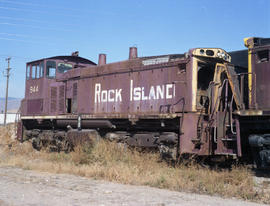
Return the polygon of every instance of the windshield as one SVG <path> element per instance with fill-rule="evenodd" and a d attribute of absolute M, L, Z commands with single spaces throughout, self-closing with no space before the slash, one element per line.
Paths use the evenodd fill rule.
<path fill-rule="evenodd" d="M 72 64 L 62 63 L 58 63 L 58 72 L 60 73 L 64 73 L 72 69 Z"/>
<path fill-rule="evenodd" d="M 56 65 L 55 61 L 47 61 L 46 66 L 46 74 L 48 78 L 55 78 L 56 72 Z"/>

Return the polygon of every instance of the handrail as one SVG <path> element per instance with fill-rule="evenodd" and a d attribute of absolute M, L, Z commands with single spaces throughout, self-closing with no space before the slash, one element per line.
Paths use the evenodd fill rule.
<path fill-rule="evenodd" d="M 239 73 L 231 76 L 238 76 L 236 77 L 240 76 L 240 80 L 241 98 L 242 103 L 245 103 L 244 102 L 244 76 L 248 76 L 251 75 L 253 80 L 252 88 L 248 88 L 248 92 L 252 92 L 253 88 L 256 88 L 256 73 L 252 72 L 242 72 L 244 73 Z M 251 100 L 256 109 L 257 105 L 256 91 L 254 91 L 253 94 L 253 100 L 251 99 L 249 100 L 251 104 Z M 243 109 L 245 109 L 245 105 L 243 104 Z M 249 99 L 250 97 L 248 93 Z"/>
<path fill-rule="evenodd" d="M 21 109 L 21 105 L 17 111 L 15 118 L 15 126 L 14 126 L 16 137 L 18 137 L 18 124 L 21 119 L 20 120 Z"/>
<path fill-rule="evenodd" d="M 221 98 L 221 95 L 218 95 L 218 98 L 216 100 L 215 105 L 212 111 L 211 112 L 210 120 L 208 122 L 208 126 L 206 127 L 210 128 L 214 120 L 213 117 L 214 113 L 216 113 L 216 109 L 218 102 Z M 221 88 L 220 92 L 221 91 L 222 91 L 226 81 L 228 84 L 228 79 L 224 79 L 222 84 L 219 88 L 219 89 Z M 215 128 L 214 132 L 214 136 L 213 138 L 215 143 L 217 143 L 216 134 L 216 126 L 213 128 Z"/>

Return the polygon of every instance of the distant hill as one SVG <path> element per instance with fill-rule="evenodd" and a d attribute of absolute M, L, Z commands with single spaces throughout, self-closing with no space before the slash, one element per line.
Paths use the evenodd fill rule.
<path fill-rule="evenodd" d="M 8 112 L 15 113 L 16 113 L 20 106 L 21 98 L 9 97 L 8 100 Z M 4 112 L 5 108 L 5 98 L 1 97 L 0 98 L 0 113 Z"/>

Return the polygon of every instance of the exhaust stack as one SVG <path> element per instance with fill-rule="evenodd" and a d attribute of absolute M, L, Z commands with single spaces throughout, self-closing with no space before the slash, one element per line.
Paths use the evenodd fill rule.
<path fill-rule="evenodd" d="M 98 66 L 99 65 L 105 65 L 106 63 L 106 54 L 99 54 Z"/>
<path fill-rule="evenodd" d="M 129 59 L 131 60 L 132 59 L 136 59 L 138 57 L 137 52 L 137 47 L 130 47 L 129 50 Z"/>

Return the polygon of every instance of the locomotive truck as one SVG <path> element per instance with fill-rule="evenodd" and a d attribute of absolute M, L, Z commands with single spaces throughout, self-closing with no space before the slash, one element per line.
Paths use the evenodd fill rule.
<path fill-rule="evenodd" d="M 248 68 L 235 58 L 235 67 L 231 62 L 231 56 L 221 48 L 199 48 L 191 49 L 184 54 L 172 54 L 156 56 L 138 57 L 136 47 L 130 47 L 129 52 L 129 60 L 112 63 L 106 63 L 106 54 L 100 54 L 98 64 L 78 56 L 78 52 L 74 52 L 71 56 L 57 56 L 38 60 L 27 63 L 26 68 L 26 75 L 25 98 L 21 101 L 20 120 L 17 125 L 17 136 L 19 140 L 31 139 L 34 147 L 38 149 L 49 145 L 59 150 L 69 150 L 77 139 L 83 139 L 94 131 L 98 132 L 102 137 L 132 146 L 153 149 L 158 149 L 163 157 L 175 160 L 182 156 L 194 156 L 216 160 L 245 158 L 249 159 L 253 158 L 259 167 L 266 167 L 270 165 L 269 133 L 270 97 L 268 93 L 267 70 L 269 66 L 269 39 L 250 38 L 245 41 L 248 48 Z M 260 58 L 261 53 L 265 55 L 265 49 L 268 53 L 268 59 Z"/>

